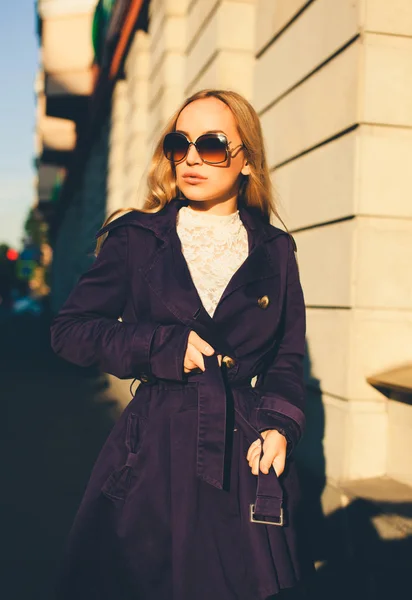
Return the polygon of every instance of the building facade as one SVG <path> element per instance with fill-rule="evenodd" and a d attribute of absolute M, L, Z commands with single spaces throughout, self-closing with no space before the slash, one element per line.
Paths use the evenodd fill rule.
<path fill-rule="evenodd" d="M 46 173 L 56 166 L 57 155 L 67 172 L 56 211 L 53 300 L 57 311 L 79 276 L 92 259 L 94 234 L 107 214 L 120 207 L 140 206 L 144 195 L 144 177 L 161 128 L 185 97 L 205 87 L 235 89 L 251 100 L 261 118 L 270 168 L 280 202 L 279 211 L 295 238 L 307 310 L 307 345 L 308 429 L 304 444 L 304 463 L 313 477 L 327 482 L 322 498 L 325 511 L 344 505 L 369 481 L 371 498 L 384 485 L 388 501 L 401 492 L 412 500 L 412 405 L 392 399 L 367 382 L 375 374 L 411 361 L 412 351 L 412 185 L 408 170 L 412 157 L 412 5 L 409 0 L 165 0 L 112 2 L 104 14 L 98 57 L 92 55 L 91 32 L 96 2 L 44 1 L 38 3 L 43 27 L 41 38 L 45 83 L 38 102 L 47 125 L 43 130 L 43 157 L 39 170 L 40 190 L 46 188 Z M 66 19 L 70 42 L 66 44 L 61 20 Z"/>

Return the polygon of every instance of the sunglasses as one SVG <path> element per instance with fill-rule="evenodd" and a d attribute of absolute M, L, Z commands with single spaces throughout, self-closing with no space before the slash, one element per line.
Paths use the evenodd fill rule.
<path fill-rule="evenodd" d="M 197 138 L 195 142 L 190 142 L 184 133 L 172 132 L 165 135 L 163 143 L 163 149 L 165 157 L 169 160 L 176 163 L 181 161 L 186 157 L 191 145 L 195 146 L 197 151 L 203 162 L 211 165 L 224 163 L 236 148 L 245 147 L 242 143 L 231 151 L 229 147 L 231 142 L 228 142 L 226 135 L 219 133 L 211 133 L 202 135 Z"/>

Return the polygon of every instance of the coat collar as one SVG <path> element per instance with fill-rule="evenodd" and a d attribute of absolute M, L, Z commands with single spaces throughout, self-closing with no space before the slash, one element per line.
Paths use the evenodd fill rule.
<path fill-rule="evenodd" d="M 157 236 L 161 241 L 166 242 L 168 238 L 170 230 L 176 227 L 176 223 L 177 213 L 182 206 L 187 206 L 190 202 L 186 199 L 174 198 L 156 213 L 147 213 L 140 210 L 133 210 L 115 219 L 99 230 L 96 234 L 96 238 L 113 229 L 125 225 L 134 225 L 149 230 Z M 257 209 L 253 209 L 240 201 L 238 206 L 240 218 L 253 240 L 253 246 L 261 242 L 266 242 L 280 235 L 288 235 L 285 231 L 266 222 L 260 215 Z"/>

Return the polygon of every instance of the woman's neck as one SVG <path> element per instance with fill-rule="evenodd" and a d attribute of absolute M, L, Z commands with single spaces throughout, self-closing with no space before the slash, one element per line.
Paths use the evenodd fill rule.
<path fill-rule="evenodd" d="M 222 201 L 214 201 L 210 200 L 198 201 L 189 200 L 189 207 L 194 211 L 200 213 L 205 213 L 223 216 L 228 215 L 235 213 L 238 210 L 237 199 L 236 197 L 228 200 Z"/>

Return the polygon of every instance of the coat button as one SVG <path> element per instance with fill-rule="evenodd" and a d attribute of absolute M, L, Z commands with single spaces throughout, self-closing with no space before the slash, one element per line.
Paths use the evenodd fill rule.
<path fill-rule="evenodd" d="M 226 356 L 222 357 L 222 361 L 228 369 L 232 368 L 234 367 L 236 363 L 234 359 L 230 357 L 225 355 Z"/>
<path fill-rule="evenodd" d="M 268 307 L 270 300 L 269 302 L 269 297 L 266 295 L 265 295 L 257 299 L 259 300 L 257 301 L 260 308 L 265 309 Z"/>
<path fill-rule="evenodd" d="M 147 383 L 149 380 L 149 378 L 147 374 L 143 373 L 142 373 L 140 377 L 140 381 L 143 383 Z"/>

